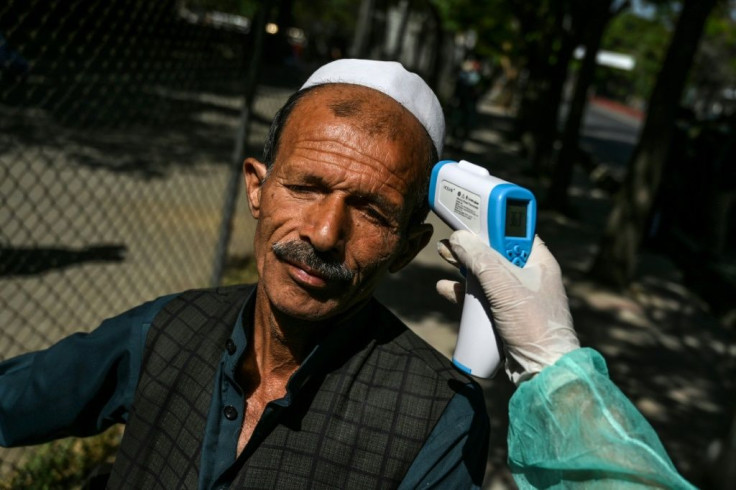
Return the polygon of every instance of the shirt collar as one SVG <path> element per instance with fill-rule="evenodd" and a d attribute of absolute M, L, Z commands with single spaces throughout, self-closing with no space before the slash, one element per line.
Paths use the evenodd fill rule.
<path fill-rule="evenodd" d="M 287 384 L 287 392 L 285 397 L 273 402 L 279 405 L 287 406 L 291 404 L 293 397 L 297 395 L 315 374 L 322 373 L 352 356 L 356 348 L 364 344 L 368 314 L 363 314 L 374 300 L 372 298 L 364 304 L 360 306 L 346 318 L 340 321 L 312 350 L 307 356 L 302 364 L 292 375 Z M 252 334 L 256 292 L 257 288 L 253 288 L 243 305 L 235 323 L 230 339 L 235 347 L 234 351 L 230 352 L 225 363 L 225 373 L 234 379 L 236 370 Z"/>

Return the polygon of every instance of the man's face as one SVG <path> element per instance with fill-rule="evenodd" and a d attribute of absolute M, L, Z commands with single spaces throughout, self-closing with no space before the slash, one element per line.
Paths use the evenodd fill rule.
<path fill-rule="evenodd" d="M 397 103 L 379 92 L 355 85 L 316 89 L 299 102 L 286 123 L 273 167 L 265 180 L 265 166 L 250 158 L 244 165 L 251 209 L 258 220 L 254 248 L 260 279 L 259 290 L 264 292 L 273 308 L 291 317 L 306 320 L 322 320 L 344 312 L 371 295 L 381 275 L 401 268 L 425 245 L 431 234 L 431 226 L 419 225 L 407 230 L 407 220 L 414 204 L 419 181 L 425 178 L 428 153 L 424 130 L 415 118 Z"/>

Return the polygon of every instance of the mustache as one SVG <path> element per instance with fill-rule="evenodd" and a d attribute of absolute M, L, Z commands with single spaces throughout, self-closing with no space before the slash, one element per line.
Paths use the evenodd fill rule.
<path fill-rule="evenodd" d="M 305 265 L 315 271 L 326 279 L 331 280 L 349 282 L 354 278 L 355 274 L 343 263 L 318 252 L 308 243 L 302 241 L 295 240 L 291 241 L 274 243 L 271 248 L 274 253 L 279 259 Z"/>

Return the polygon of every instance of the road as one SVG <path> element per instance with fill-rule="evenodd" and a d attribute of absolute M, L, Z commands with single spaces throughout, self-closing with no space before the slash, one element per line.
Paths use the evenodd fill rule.
<path fill-rule="evenodd" d="M 631 154 L 637 141 L 642 124 L 641 120 L 620 109 L 615 105 L 594 102 L 588 104 L 586 112 L 584 116 L 581 143 L 582 147 L 593 154 L 600 162 L 607 165 L 617 172 L 622 172 L 625 168 Z"/>

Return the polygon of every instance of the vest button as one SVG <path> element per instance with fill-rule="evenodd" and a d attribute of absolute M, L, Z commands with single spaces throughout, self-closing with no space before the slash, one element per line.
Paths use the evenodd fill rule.
<path fill-rule="evenodd" d="M 238 415 L 237 409 L 231 405 L 227 405 L 229 406 L 224 407 L 223 413 L 224 413 L 225 418 L 232 421 L 233 420 L 237 419 Z"/>
<path fill-rule="evenodd" d="M 232 355 L 236 352 L 236 346 L 233 340 L 229 338 L 226 342 L 226 349 L 229 354 Z"/>

